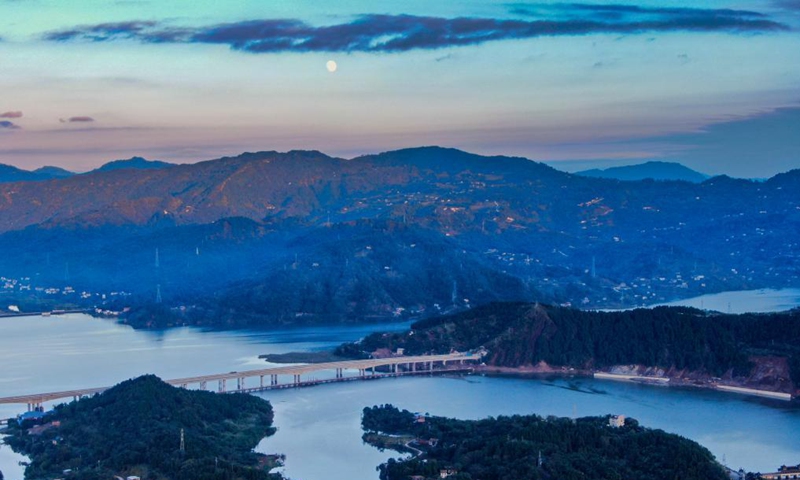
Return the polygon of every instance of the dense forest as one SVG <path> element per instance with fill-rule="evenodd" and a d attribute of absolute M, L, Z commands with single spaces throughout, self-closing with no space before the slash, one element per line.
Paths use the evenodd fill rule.
<path fill-rule="evenodd" d="M 466 351 L 484 347 L 489 351 L 485 363 L 496 366 L 516 367 L 546 362 L 551 365 L 590 369 L 636 364 L 654 367 L 699 370 L 715 375 L 747 375 L 751 369 L 753 356 L 773 356 L 787 359 L 794 385 L 800 385 L 800 309 L 784 313 L 728 315 L 688 308 L 668 307 L 609 312 L 588 311 L 529 303 L 494 303 L 454 315 L 427 319 L 414 323 L 408 333 L 372 334 L 357 344 L 347 344 L 337 348 L 337 354 L 352 357 L 368 354 L 382 348 L 395 349 L 402 346 L 407 354 L 446 353 L 452 350 Z"/>
<path fill-rule="evenodd" d="M 452 480 L 517 480 L 552 479 L 567 480 L 602 479 L 695 480 L 724 480 L 727 475 L 708 450 L 694 442 L 676 435 L 641 427 L 636 420 L 626 418 L 624 426 L 616 428 L 609 426 L 609 417 L 592 417 L 573 419 L 551 417 L 545 418 L 534 415 L 490 418 L 476 421 L 468 421 L 436 417 L 425 417 L 423 422 L 418 422 L 412 413 L 386 405 L 364 409 L 362 421 L 366 439 L 370 434 L 403 435 L 423 441 L 412 441 L 411 445 L 423 453 L 405 460 L 390 460 L 379 467 L 381 480 L 404 480 L 418 476 L 425 479 L 439 478 L 442 471 Z"/>
<path fill-rule="evenodd" d="M 274 432 L 272 407 L 268 402 L 254 396 L 241 394 L 221 395 L 172 387 L 154 376 L 145 376 L 124 382 L 99 395 L 56 407 L 38 426 L 28 419 L 21 424 L 10 422 L 10 436 L 6 440 L 14 450 L 30 457 L 32 461 L 26 470 L 26 479 L 54 478 L 67 469 L 80 479 L 106 479 L 115 476 L 138 475 L 144 479 L 163 480 L 263 480 L 280 477 L 269 474 L 264 467 L 265 456 L 251 452 L 262 438 Z M 185 449 L 181 452 L 181 434 L 183 430 Z"/>

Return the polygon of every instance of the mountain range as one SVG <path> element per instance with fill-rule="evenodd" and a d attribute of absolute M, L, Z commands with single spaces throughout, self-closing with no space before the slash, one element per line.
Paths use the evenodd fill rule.
<path fill-rule="evenodd" d="M 52 179 L 63 178 L 73 175 L 73 173 L 58 167 L 47 166 L 31 171 L 20 169 L 16 167 L 8 165 L 0 164 L 0 183 L 13 182 L 36 181 L 48 180 Z"/>
<path fill-rule="evenodd" d="M 31 171 L 18 168 L 10 165 L 0 164 L 0 183 L 38 181 L 67 178 L 78 174 L 59 167 L 51 166 L 47 166 Z M 111 161 L 94 170 L 90 171 L 90 173 L 127 169 L 135 169 L 139 170 L 167 168 L 175 165 L 166 162 L 151 160 L 147 160 L 141 157 L 133 157 L 129 159 Z"/>
<path fill-rule="evenodd" d="M 342 160 L 315 151 L 259 152 L 166 168 L 106 170 L 41 182 L 0 184 L 0 276 L 26 279 L 32 290 L 66 286 L 95 295 L 105 294 L 110 309 L 136 304 L 129 321 L 146 327 L 177 323 L 242 325 L 335 321 L 375 321 L 461 309 L 496 300 L 539 300 L 595 308 L 647 304 L 721 290 L 798 285 L 800 210 L 800 169 L 759 182 L 717 176 L 698 184 L 681 182 L 623 181 L 568 174 L 525 158 L 480 156 L 453 149 L 422 147 Z M 131 296 L 111 296 L 111 291 L 127 291 Z"/>

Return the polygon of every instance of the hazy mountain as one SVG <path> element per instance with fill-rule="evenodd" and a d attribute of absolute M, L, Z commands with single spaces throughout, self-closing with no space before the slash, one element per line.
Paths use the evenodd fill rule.
<path fill-rule="evenodd" d="M 65 178 L 74 175 L 74 173 L 57 167 L 46 166 L 33 171 L 24 170 L 10 165 L 0 164 L 0 183 L 48 180 L 58 178 Z"/>
<path fill-rule="evenodd" d="M 653 303 L 722 290 L 800 285 L 800 245 L 796 240 L 800 225 L 800 170 L 785 173 L 761 183 L 719 176 L 699 184 L 684 182 L 621 181 L 571 175 L 523 158 L 477 156 L 457 150 L 428 147 L 396 151 L 344 160 L 313 151 L 261 152 L 160 169 L 99 171 L 49 182 L 46 189 L 25 182 L 0 185 L 0 275 L 33 278 L 38 286 L 69 285 L 93 291 L 124 290 L 137 294 L 142 302 L 153 301 L 158 283 L 166 304 L 193 306 L 182 320 L 253 323 L 344 319 L 391 318 L 398 312 L 435 312 L 495 300 L 545 300 L 594 307 Z"/>
<path fill-rule="evenodd" d="M 94 172 L 100 172 L 124 169 L 132 169 L 145 170 L 166 168 L 175 166 L 175 164 L 154 160 L 148 160 L 141 157 L 133 157 L 129 159 L 117 160 L 109 162 L 94 170 Z"/>
<path fill-rule="evenodd" d="M 709 178 L 709 176 L 691 169 L 681 164 L 670 162 L 651 161 L 641 164 L 627 166 L 613 167 L 605 169 L 594 169 L 577 172 L 576 175 L 599 178 L 606 178 L 627 181 L 635 181 L 648 179 L 657 180 L 678 180 L 696 183 L 700 183 Z"/>
<path fill-rule="evenodd" d="M 55 178 L 66 178 L 75 175 L 75 173 L 59 167 L 51 166 L 45 166 L 40 168 L 33 171 L 33 173 L 39 175 L 40 177 Z"/>

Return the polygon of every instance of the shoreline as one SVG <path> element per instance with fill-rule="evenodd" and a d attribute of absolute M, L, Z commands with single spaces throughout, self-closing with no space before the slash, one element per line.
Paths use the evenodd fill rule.
<path fill-rule="evenodd" d="M 531 376 L 546 376 L 550 375 L 562 377 L 580 376 L 600 380 L 635 383 L 653 386 L 665 386 L 686 387 L 730 393 L 790 402 L 798 400 L 798 398 L 788 393 L 754 389 L 740 386 L 714 383 L 708 385 L 693 383 L 670 377 L 658 377 L 637 375 L 617 374 L 607 372 L 567 368 L 554 368 L 549 366 L 539 365 L 532 367 L 498 367 L 486 365 L 475 366 L 474 373 L 507 375 L 520 377 Z"/>

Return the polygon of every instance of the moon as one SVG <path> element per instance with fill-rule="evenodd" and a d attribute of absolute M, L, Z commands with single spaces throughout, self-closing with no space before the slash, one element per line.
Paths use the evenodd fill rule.
<path fill-rule="evenodd" d="M 332 60 L 328 60 L 326 64 L 326 67 L 329 72 L 332 73 L 336 72 L 338 66 L 336 62 Z"/>

